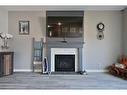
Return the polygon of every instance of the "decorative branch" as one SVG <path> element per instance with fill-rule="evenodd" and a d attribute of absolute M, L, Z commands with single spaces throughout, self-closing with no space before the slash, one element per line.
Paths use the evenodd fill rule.
<path fill-rule="evenodd" d="M 3 50 L 4 48 L 7 49 L 9 48 L 7 44 L 7 39 L 10 39 L 14 37 L 10 34 L 6 33 L 0 33 L 0 37 L 3 41 L 5 43 L 1 46 Z"/>

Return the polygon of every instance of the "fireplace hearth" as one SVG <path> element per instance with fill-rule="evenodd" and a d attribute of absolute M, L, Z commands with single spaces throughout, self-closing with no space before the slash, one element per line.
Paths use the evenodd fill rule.
<path fill-rule="evenodd" d="M 75 70 L 75 55 L 55 55 L 55 72 L 74 72 Z"/>

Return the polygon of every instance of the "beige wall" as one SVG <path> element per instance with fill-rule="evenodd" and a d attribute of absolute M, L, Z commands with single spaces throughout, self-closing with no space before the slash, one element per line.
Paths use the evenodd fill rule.
<path fill-rule="evenodd" d="M 127 55 L 127 9 L 126 9 L 123 14 L 124 19 L 123 17 L 124 28 L 123 26 L 124 30 L 123 37 L 124 38 L 123 43 L 124 41 L 124 54 Z"/>
<path fill-rule="evenodd" d="M 8 31 L 8 11 L 4 9 L 0 8 L 0 32 L 4 32 L 7 33 Z M 0 52 L 2 50 L 1 47 L 1 46 L 3 43 L 0 37 Z"/>
<path fill-rule="evenodd" d="M 85 40 L 86 44 L 84 46 L 84 58 L 85 60 L 84 65 L 86 69 L 91 70 L 102 70 L 111 64 L 115 62 L 116 62 L 117 58 L 121 55 L 123 47 L 122 46 L 122 27 L 122 13 L 118 11 L 85 11 L 84 27 L 85 33 Z M 99 22 L 103 22 L 105 25 L 104 35 L 104 39 L 102 40 L 98 40 L 96 36 L 97 35 L 97 31 L 96 26 Z"/>
<path fill-rule="evenodd" d="M 11 47 L 14 52 L 15 56 L 14 57 L 14 69 L 17 70 L 29 70 L 27 71 L 31 70 L 32 64 L 32 39 L 34 36 L 36 40 L 40 40 L 41 37 L 42 39 L 45 34 L 45 26 L 46 28 L 45 24 L 46 20 L 45 17 L 45 13 L 41 11 L 14 11 L 16 12 L 9 11 L 8 15 L 9 23 L 9 33 L 13 35 L 14 36 L 13 40 L 11 44 Z M 30 35 L 19 35 L 19 20 L 29 20 L 30 22 Z"/>
<path fill-rule="evenodd" d="M 85 11 L 84 20 L 84 32 L 85 44 L 83 50 L 83 60 L 84 68 L 88 70 L 102 70 L 107 66 L 108 66 L 113 63 L 116 62 L 117 57 L 121 54 L 122 50 L 122 13 L 118 11 Z M 46 27 L 45 24 L 46 20 L 44 11 L 34 12 L 25 11 L 27 12 L 21 12 L 17 11 L 13 12 L 10 11 L 8 17 L 9 15 L 9 33 L 13 34 L 14 36 L 11 46 L 14 50 L 15 54 L 14 68 L 16 69 L 25 70 L 31 70 L 31 61 L 32 47 L 31 38 L 34 37 L 39 38 L 44 36 Z M 25 19 L 30 21 L 30 35 L 28 36 L 18 35 L 18 21 L 21 20 L 25 20 Z M 105 26 L 104 36 L 105 36 L 104 40 L 98 40 L 96 36 L 97 35 L 97 31 L 96 26 L 99 22 L 104 22 Z"/>

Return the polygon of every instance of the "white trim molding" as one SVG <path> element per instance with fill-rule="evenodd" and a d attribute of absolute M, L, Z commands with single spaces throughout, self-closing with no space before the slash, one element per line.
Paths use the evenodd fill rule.
<path fill-rule="evenodd" d="M 12 71 L 17 72 L 32 72 L 32 69 L 15 69 Z"/>
<path fill-rule="evenodd" d="M 71 54 L 75 55 L 75 72 L 79 71 L 78 70 L 78 52 L 77 48 L 51 48 L 51 72 L 55 72 L 55 56 L 56 54 L 67 55 L 73 55 Z"/>
<path fill-rule="evenodd" d="M 108 70 L 96 70 L 86 69 L 85 71 L 89 73 L 93 72 L 91 73 L 96 72 L 100 73 L 104 72 L 108 72 Z M 14 69 L 14 72 L 32 72 L 32 69 Z"/>
<path fill-rule="evenodd" d="M 99 73 L 104 72 L 108 72 L 108 70 L 93 70 L 89 69 L 85 71 L 88 72 L 101 72 Z"/>

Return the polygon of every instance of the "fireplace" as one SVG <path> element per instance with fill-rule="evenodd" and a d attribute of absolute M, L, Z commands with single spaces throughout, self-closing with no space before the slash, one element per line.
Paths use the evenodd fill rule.
<path fill-rule="evenodd" d="M 79 66 L 78 61 L 78 52 L 77 48 L 51 48 L 51 72 L 77 72 L 78 70 L 78 64 Z"/>
<path fill-rule="evenodd" d="M 75 70 L 75 55 L 55 55 L 55 72 L 74 72 Z"/>

